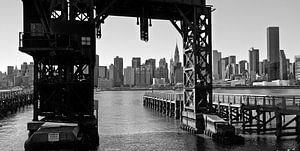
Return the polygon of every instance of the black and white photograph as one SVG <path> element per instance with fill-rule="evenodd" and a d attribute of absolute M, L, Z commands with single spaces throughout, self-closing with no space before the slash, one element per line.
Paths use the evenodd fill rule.
<path fill-rule="evenodd" d="M 7 151 L 300 151 L 300 29 L 300 0 L 295 0 L 0 0 L 0 151 Z"/>

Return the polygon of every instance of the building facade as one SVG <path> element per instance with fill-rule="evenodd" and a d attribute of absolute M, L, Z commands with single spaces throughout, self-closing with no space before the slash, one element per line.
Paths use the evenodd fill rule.
<path fill-rule="evenodd" d="M 276 80 L 278 80 L 280 77 L 280 69 L 279 48 L 280 48 L 279 43 L 279 27 L 268 27 L 267 30 L 267 57 L 269 65 L 268 69 L 269 81 Z"/>
<path fill-rule="evenodd" d="M 122 58 L 118 56 L 117 55 L 114 59 L 114 85 L 115 87 L 119 87 L 123 85 L 123 58 Z"/>

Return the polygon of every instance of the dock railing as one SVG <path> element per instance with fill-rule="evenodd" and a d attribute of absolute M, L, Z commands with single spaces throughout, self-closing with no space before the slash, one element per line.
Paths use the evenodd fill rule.
<path fill-rule="evenodd" d="M 213 102 L 216 103 L 225 103 L 238 104 L 242 104 L 248 106 L 257 106 L 270 107 L 284 109 L 290 108 L 294 108 L 298 107 L 300 111 L 300 95 L 262 95 L 242 94 L 234 94 L 218 93 L 214 93 L 213 96 Z"/>

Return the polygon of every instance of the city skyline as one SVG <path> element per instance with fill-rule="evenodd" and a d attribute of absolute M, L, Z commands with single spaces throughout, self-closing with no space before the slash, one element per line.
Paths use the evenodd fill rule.
<path fill-rule="evenodd" d="M 266 32 L 266 28 L 270 26 L 278 26 L 280 29 L 280 49 L 284 49 L 287 57 L 294 61 L 294 56 L 299 54 L 300 47 L 297 42 L 300 38 L 300 31 L 297 30 L 300 24 L 300 20 L 296 19 L 300 11 L 297 7 L 300 3 L 299 1 L 293 0 L 279 1 L 281 0 L 267 0 L 239 1 L 229 0 L 225 1 L 219 0 L 214 1 L 207 0 L 208 4 L 217 9 L 212 14 L 213 22 L 213 49 L 222 51 L 224 56 L 228 56 L 233 54 L 237 56 L 237 60 L 244 60 L 248 58 L 245 54 L 252 46 L 258 49 L 262 52 L 260 58 L 267 58 Z M 124 66 L 131 65 L 131 56 L 141 56 L 141 58 L 160 58 L 165 57 L 168 61 L 173 54 L 172 51 L 176 42 L 178 43 L 179 51 L 182 60 L 182 40 L 179 34 L 169 21 L 163 21 L 153 20 L 149 33 L 149 42 L 145 43 L 139 39 L 139 28 L 136 24 L 136 18 L 114 17 L 109 16 L 102 27 L 103 31 L 102 38 L 97 41 L 97 52 L 100 57 L 100 64 L 108 66 L 107 62 L 117 54 L 124 57 Z M 12 1 L 0 1 L 0 13 L 4 21 L 0 26 L 1 33 L 0 37 L 2 41 L 0 45 L 2 49 L 0 52 L 0 71 L 4 71 L 7 65 L 13 66 L 21 64 L 23 62 L 31 62 L 32 58 L 28 55 L 18 51 L 19 38 L 18 33 L 22 31 L 22 0 L 16 0 Z"/>

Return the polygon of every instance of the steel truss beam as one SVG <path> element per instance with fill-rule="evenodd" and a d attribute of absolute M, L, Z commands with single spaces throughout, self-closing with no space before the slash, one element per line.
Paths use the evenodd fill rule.
<path fill-rule="evenodd" d="M 208 113 L 212 111 L 212 68 L 212 58 L 211 54 L 212 50 L 211 29 L 211 7 L 203 6 L 195 6 L 190 14 L 185 14 L 175 5 L 176 8 L 184 20 L 181 23 L 181 29 L 183 37 L 183 41 L 184 53 L 183 57 L 184 73 L 184 108 L 182 122 L 185 126 L 192 128 L 195 132 L 201 132 L 203 129 L 202 113 Z M 192 15 L 192 17 L 187 17 L 187 15 Z"/>

